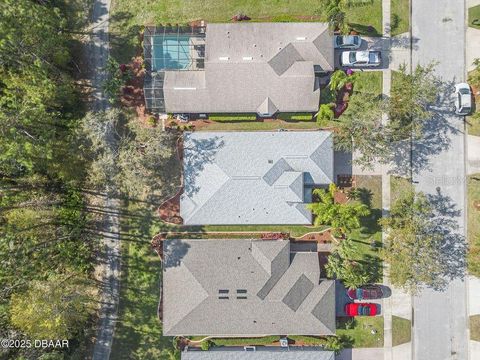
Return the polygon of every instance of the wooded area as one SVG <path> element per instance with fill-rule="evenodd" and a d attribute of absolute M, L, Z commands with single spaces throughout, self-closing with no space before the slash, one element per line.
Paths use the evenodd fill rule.
<path fill-rule="evenodd" d="M 93 273 L 98 251 L 102 217 L 108 210 L 101 205 L 107 189 L 111 196 L 142 202 L 152 208 L 164 193 L 174 189 L 177 184 L 163 184 L 159 176 L 163 166 L 168 164 L 174 151 L 175 137 L 159 133 L 159 129 L 145 127 L 136 121 L 129 121 L 128 112 L 116 109 L 105 112 L 88 112 L 89 76 L 82 51 L 88 43 L 88 26 L 91 2 L 86 0 L 3 0 L 0 4 L 0 281 L 0 338 L 17 339 L 70 339 L 70 349 L 50 351 L 39 349 L 4 349 L 0 358 L 57 359 L 83 359 L 94 335 L 95 314 L 99 304 L 98 290 L 101 285 L 95 282 Z M 108 138 L 107 127 L 114 127 L 115 139 Z"/>

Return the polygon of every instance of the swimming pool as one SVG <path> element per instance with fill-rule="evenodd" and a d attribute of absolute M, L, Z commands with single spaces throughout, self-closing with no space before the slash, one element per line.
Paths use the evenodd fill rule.
<path fill-rule="evenodd" d="M 157 35 L 153 37 L 152 46 L 152 52 L 153 56 L 152 63 L 152 70 L 154 71 L 166 69 L 187 69 L 191 61 L 189 44 L 190 40 L 190 36 L 164 35 Z"/>

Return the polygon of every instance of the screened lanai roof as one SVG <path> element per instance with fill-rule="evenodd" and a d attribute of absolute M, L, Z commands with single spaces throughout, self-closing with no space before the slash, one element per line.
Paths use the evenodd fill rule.
<path fill-rule="evenodd" d="M 205 48 L 205 26 L 175 25 L 165 25 L 163 26 L 148 26 L 145 28 L 143 45 L 144 49 L 144 61 L 146 72 L 144 83 L 144 89 L 146 105 L 151 111 L 158 112 L 165 112 L 165 104 L 163 90 L 163 83 L 165 75 L 164 71 L 203 70 L 204 66 Z"/>

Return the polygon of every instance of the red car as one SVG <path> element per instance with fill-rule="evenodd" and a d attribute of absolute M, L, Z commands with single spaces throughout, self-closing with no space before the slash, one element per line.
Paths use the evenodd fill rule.
<path fill-rule="evenodd" d="M 379 311 L 378 305 L 373 303 L 349 303 L 345 305 L 345 312 L 347 316 L 374 316 L 378 314 L 378 309 Z"/>
<path fill-rule="evenodd" d="M 381 286 L 375 285 L 368 285 L 370 286 L 365 286 L 360 288 L 347 290 L 347 294 L 350 299 L 355 300 L 364 300 L 377 299 L 382 298 L 384 294 L 383 293 Z"/>

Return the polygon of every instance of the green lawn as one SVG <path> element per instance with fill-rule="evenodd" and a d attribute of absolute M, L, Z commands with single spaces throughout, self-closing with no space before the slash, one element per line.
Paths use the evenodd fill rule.
<path fill-rule="evenodd" d="M 357 176 L 357 188 L 361 189 L 363 194 L 364 202 L 371 205 L 372 214 L 367 218 L 362 219 L 361 224 L 361 228 L 355 230 L 350 234 L 350 238 L 356 245 L 357 254 L 356 259 L 367 263 L 370 271 L 375 282 L 381 282 L 383 277 L 382 262 L 379 255 L 379 251 L 382 243 L 381 228 L 378 224 L 378 220 L 381 218 L 382 212 L 381 198 L 382 192 L 381 176 Z"/>
<path fill-rule="evenodd" d="M 269 345 L 275 342 L 279 342 L 280 336 L 265 336 L 267 337 L 253 338 L 219 338 L 211 339 L 215 344 L 217 346 L 242 346 Z"/>
<path fill-rule="evenodd" d="M 280 129 L 317 129 L 318 126 L 314 120 L 285 121 L 281 120 L 273 121 L 257 121 L 247 120 L 243 121 L 235 120 L 229 121 L 223 120 L 211 124 L 208 126 L 198 129 L 198 131 L 268 131 Z"/>
<path fill-rule="evenodd" d="M 162 351 L 172 350 L 172 338 L 162 336 L 162 327 L 157 315 L 161 270 L 161 262 L 150 246 L 151 235 L 158 232 L 160 224 L 148 214 L 154 212 L 141 211 L 131 206 L 122 220 L 122 276 L 120 298 L 119 319 L 115 331 L 111 359 L 136 359 L 140 360 L 147 359 L 160 359 Z"/>
<path fill-rule="evenodd" d="M 166 0 L 162 1 L 142 0 L 113 0 L 111 5 L 110 36 L 112 47 L 112 55 L 121 62 L 127 62 L 134 55 L 140 42 L 138 36 L 144 25 L 169 24 L 184 24 L 194 20 L 202 19 L 208 22 L 227 22 L 236 14 L 241 12 L 251 17 L 253 21 L 269 21 L 280 22 L 303 21 L 320 21 L 325 19 L 324 8 L 319 0 L 291 0 L 287 1 L 271 0 L 225 0 L 221 1 L 213 0 Z M 367 32 L 368 26 L 372 26 L 375 31 L 369 35 L 380 35 L 382 31 L 382 15 L 381 0 L 374 0 L 369 4 L 352 7 L 346 10 L 348 21 L 352 28 L 363 34 Z"/>
<path fill-rule="evenodd" d="M 354 88 L 354 92 L 365 93 L 372 93 L 376 95 L 381 95 L 383 86 L 383 77 L 382 72 L 378 71 L 364 71 L 362 72 L 358 72 L 358 78 L 355 83 Z"/>
<path fill-rule="evenodd" d="M 468 24 L 470 27 L 474 27 L 480 29 L 480 5 L 478 5 L 468 9 Z M 472 23 L 475 21 L 475 24 Z"/>
<path fill-rule="evenodd" d="M 391 35 L 393 36 L 401 34 L 409 31 L 410 21 L 409 0 L 391 0 L 391 19 L 390 17 L 391 25 Z"/>
<path fill-rule="evenodd" d="M 410 342 L 411 340 L 411 328 L 412 324 L 410 320 L 395 316 L 392 316 L 392 340 L 393 346 L 395 346 Z"/>
<path fill-rule="evenodd" d="M 480 211 L 475 208 L 474 201 L 480 202 L 480 174 L 475 174 L 468 177 L 468 205 L 467 209 L 468 213 L 468 240 L 469 244 L 468 267 L 469 272 L 477 276 L 480 276 Z"/>
<path fill-rule="evenodd" d="M 298 237 L 310 232 L 321 231 L 327 228 L 326 226 L 314 227 L 316 226 L 290 225 L 208 225 L 206 226 L 185 226 L 171 227 L 170 230 L 177 232 L 197 232 L 201 233 L 212 232 L 235 232 L 239 231 L 244 232 L 288 232 L 291 236 Z"/>
<path fill-rule="evenodd" d="M 473 116 L 468 116 L 467 119 L 467 130 L 469 135 L 471 135 L 480 136 L 480 116 L 477 116 L 477 118 L 471 117 Z M 478 107 L 480 107 L 480 97 L 478 97 L 477 104 L 479 104 Z M 478 111 L 479 113 L 480 109 L 477 109 L 477 113 Z"/>
<path fill-rule="evenodd" d="M 480 341 L 480 315 L 472 315 L 474 316 L 470 316 L 470 338 L 471 340 Z"/>
<path fill-rule="evenodd" d="M 384 346 L 384 320 L 383 316 L 377 316 L 373 317 L 356 317 L 352 328 L 348 329 L 345 328 L 346 319 L 342 319 L 338 321 L 336 334 L 339 336 L 344 336 L 350 339 L 352 347 L 357 348 L 382 347 Z M 374 334 L 371 333 L 373 329 Z"/>

